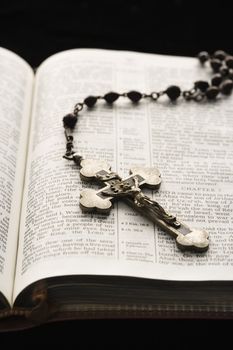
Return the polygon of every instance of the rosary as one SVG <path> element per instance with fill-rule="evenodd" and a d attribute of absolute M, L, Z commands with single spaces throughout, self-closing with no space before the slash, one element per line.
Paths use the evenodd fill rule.
<path fill-rule="evenodd" d="M 220 93 L 224 95 L 230 95 L 233 88 L 233 56 L 228 55 L 223 50 L 219 50 L 210 55 L 205 51 L 198 53 L 198 59 L 202 65 L 209 61 L 214 73 L 210 83 L 202 80 L 196 81 L 191 89 L 183 92 L 178 86 L 172 85 L 165 90 L 148 94 L 135 91 L 130 91 L 125 93 L 109 92 L 102 96 L 89 96 L 74 106 L 73 112 L 63 117 L 63 124 L 65 129 L 66 147 L 65 159 L 72 160 L 80 167 L 80 175 L 82 180 L 87 181 L 97 181 L 103 186 L 100 190 L 86 189 L 80 193 L 80 206 L 83 212 L 87 213 L 92 212 L 97 212 L 103 214 L 109 214 L 115 200 L 122 199 L 130 206 L 143 215 L 147 217 L 176 239 L 177 247 L 182 250 L 191 250 L 199 252 L 203 252 L 207 250 L 209 245 L 208 234 L 205 230 L 190 228 L 167 211 L 156 201 L 147 196 L 142 192 L 141 187 L 146 187 L 154 190 L 158 189 L 161 183 L 161 176 L 159 170 L 154 167 L 151 168 L 138 166 L 130 169 L 128 178 L 123 179 L 115 172 L 111 171 L 111 166 L 102 160 L 86 159 L 73 150 L 73 139 L 72 132 L 77 122 L 79 113 L 84 107 L 93 108 L 98 100 L 103 100 L 110 105 L 121 97 L 130 99 L 134 105 L 138 104 L 142 99 L 149 99 L 156 102 L 162 95 L 166 95 L 173 102 L 182 97 L 187 101 L 193 100 L 197 102 L 204 100 L 215 100 Z"/>

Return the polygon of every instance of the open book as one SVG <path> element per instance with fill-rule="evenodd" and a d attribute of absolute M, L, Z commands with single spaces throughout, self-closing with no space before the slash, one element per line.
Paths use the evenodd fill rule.
<path fill-rule="evenodd" d="M 21 315 L 18 325 L 22 326 L 31 320 L 47 320 L 84 317 L 135 317 L 202 316 L 221 315 L 226 318 L 233 313 L 233 99 L 221 97 L 214 102 L 186 102 L 180 98 L 174 105 L 165 97 L 156 102 L 145 100 L 135 107 L 127 99 L 118 101 L 111 107 L 100 101 L 94 109 L 82 111 L 74 135 L 75 149 L 86 157 L 107 160 L 112 166 L 113 170 L 126 177 L 131 166 L 158 166 L 162 175 L 162 184 L 158 192 L 148 191 L 148 195 L 154 198 L 170 212 L 192 227 L 205 229 L 210 235 L 210 247 L 207 253 L 180 252 L 173 239 L 155 225 L 122 202 L 116 203 L 109 216 L 82 213 L 79 206 L 79 195 L 83 188 L 96 186 L 81 182 L 77 166 L 63 158 L 65 151 L 65 141 L 62 117 L 72 111 L 75 104 L 89 95 L 102 95 L 110 91 L 124 92 L 135 90 L 147 93 L 166 89 L 171 84 L 180 86 L 182 90 L 191 88 L 195 80 L 210 79 L 210 70 L 202 68 L 194 58 L 164 56 L 151 54 L 90 49 L 76 49 L 55 54 L 42 63 L 35 74 L 30 66 L 22 59 L 8 50 L 0 49 L 0 72 L 1 76 L 0 95 L 0 150 L 1 154 L 0 171 L 0 307 L 1 327 L 10 319 Z"/>

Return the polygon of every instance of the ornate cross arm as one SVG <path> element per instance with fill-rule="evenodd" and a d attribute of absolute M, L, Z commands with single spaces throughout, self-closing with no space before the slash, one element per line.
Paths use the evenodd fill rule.
<path fill-rule="evenodd" d="M 88 181 L 96 180 L 105 186 L 99 190 L 87 189 L 81 192 L 80 197 L 80 207 L 85 212 L 91 212 L 95 211 L 100 213 L 109 214 L 114 201 L 122 198 L 126 203 L 161 227 L 165 231 L 175 238 L 178 248 L 182 250 L 192 250 L 202 252 L 207 250 L 209 245 L 208 233 L 203 230 L 190 228 L 179 220 L 173 215 L 169 213 L 157 202 L 151 199 L 143 193 L 140 187 L 145 187 L 153 189 L 158 189 L 161 183 L 160 171 L 156 168 L 145 168 L 137 167 L 130 170 L 130 176 L 123 180 L 118 174 L 111 171 L 111 167 L 106 162 L 80 158 L 75 152 L 69 159 L 74 161 L 81 167 L 80 174 L 82 179 Z"/>

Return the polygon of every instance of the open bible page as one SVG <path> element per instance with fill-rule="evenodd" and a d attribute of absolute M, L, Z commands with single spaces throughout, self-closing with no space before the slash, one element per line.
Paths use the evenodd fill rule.
<path fill-rule="evenodd" d="M 18 237 L 19 219 L 23 187 L 23 183 L 25 167 L 26 151 L 31 103 L 32 92 L 34 75 L 32 70 L 28 64 L 15 54 L 7 50 L 0 48 L 0 75 L 1 79 L 0 90 L 0 151 L 1 155 L 0 168 L 0 290 L 5 296 L 9 303 L 11 303 L 14 278 Z"/>
<path fill-rule="evenodd" d="M 182 90 L 191 88 L 195 80 L 209 78 L 210 70 L 201 68 L 196 59 L 99 50 L 72 50 L 50 57 L 40 68 L 37 75 L 30 149 L 30 155 L 21 225 L 15 296 L 29 283 L 44 277 L 73 274 L 108 274 L 179 280 L 231 279 L 233 275 L 233 206 L 233 143 L 233 98 L 222 98 L 215 102 L 186 102 L 181 99 L 174 105 L 164 96 L 157 102 L 143 101 L 136 105 L 123 98 L 110 107 L 100 101 L 94 110 L 82 110 L 74 135 L 75 149 L 85 157 L 107 160 L 120 175 L 126 176 L 131 166 L 156 166 L 161 170 L 163 181 L 158 193 L 146 192 L 161 203 L 165 208 L 192 227 L 207 229 L 210 235 L 210 250 L 205 254 L 183 253 L 178 250 L 174 240 L 150 222 L 119 201 L 108 216 L 83 214 L 79 207 L 80 191 L 87 187 L 97 187 L 81 182 L 77 165 L 62 158 L 65 151 L 65 140 L 61 117 L 72 111 L 74 105 L 89 95 L 102 95 L 110 91 L 123 92 L 133 90 L 145 92 L 160 91 L 172 84 L 180 86 Z"/>

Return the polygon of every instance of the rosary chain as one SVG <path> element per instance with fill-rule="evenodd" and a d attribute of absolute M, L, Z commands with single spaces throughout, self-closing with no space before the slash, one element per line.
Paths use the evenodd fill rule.
<path fill-rule="evenodd" d="M 63 124 L 65 129 L 66 145 L 66 157 L 72 156 L 73 152 L 73 137 L 71 134 L 72 130 L 74 129 L 78 119 L 78 115 L 83 109 L 85 105 L 88 108 L 93 108 L 98 100 L 103 100 L 110 105 L 111 105 L 121 97 L 130 99 L 133 104 L 138 104 L 140 100 L 148 98 L 156 102 L 161 96 L 166 95 L 174 103 L 179 97 L 183 97 L 187 101 L 193 100 L 194 101 L 199 102 L 205 99 L 214 101 L 221 92 L 224 95 L 230 95 L 233 89 L 233 57 L 222 50 L 218 50 L 212 55 L 205 51 L 200 52 L 197 56 L 202 66 L 205 65 L 208 61 L 214 73 L 211 82 L 200 80 L 195 82 L 192 88 L 188 90 L 182 91 L 179 86 L 173 85 L 169 86 L 165 91 L 154 91 L 149 94 L 138 92 L 140 91 L 131 91 L 123 93 L 109 92 L 102 96 L 89 96 L 85 98 L 83 102 L 79 102 L 75 104 L 73 112 L 68 114 L 63 117 Z"/>

